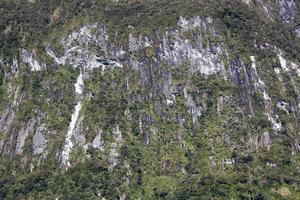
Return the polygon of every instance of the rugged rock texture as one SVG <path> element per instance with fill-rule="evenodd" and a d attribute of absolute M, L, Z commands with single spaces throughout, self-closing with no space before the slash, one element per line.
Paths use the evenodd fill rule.
<path fill-rule="evenodd" d="M 38 199 L 98 199 L 196 199 L 203 198 L 248 199 L 295 199 L 299 196 L 300 106 L 300 78 L 298 24 L 298 6 L 296 1 L 270 1 L 254 0 L 210 3 L 200 2 L 205 13 L 201 13 L 193 1 L 184 2 L 177 0 L 172 3 L 163 1 L 127 2 L 116 1 L 105 4 L 99 16 L 89 17 L 85 14 L 103 4 L 88 1 L 76 4 L 74 9 L 81 15 L 70 17 L 69 4 L 55 8 L 49 22 L 49 32 L 37 37 L 38 45 L 25 42 L 9 55 L 1 54 L 0 93 L 0 147 L 1 161 L 0 198 L 15 199 L 29 198 Z M 156 17 L 144 19 L 143 12 Z M 27 34 L 23 33 L 22 41 L 26 41 Z M 160 8 L 167 11 L 159 16 Z M 39 2 L 31 2 L 32 6 L 38 6 Z M 145 21 L 137 23 L 134 18 Z M 66 14 L 65 21 L 59 21 Z"/>
<path fill-rule="evenodd" d="M 33 142 L 32 145 L 34 154 L 39 155 L 44 153 L 45 154 L 44 150 L 46 146 L 46 142 L 47 142 L 45 134 L 46 130 L 43 124 L 42 126 L 38 127 L 35 134 L 33 138 Z"/>

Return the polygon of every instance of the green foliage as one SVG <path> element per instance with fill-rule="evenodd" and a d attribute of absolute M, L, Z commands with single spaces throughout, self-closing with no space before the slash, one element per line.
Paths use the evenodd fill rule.
<path fill-rule="evenodd" d="M 156 78 L 157 89 L 149 85 L 142 87 L 139 83 L 141 74 L 127 66 L 123 69 L 109 69 L 103 73 L 101 69 L 94 69 L 85 82 L 85 97 L 82 112 L 84 118 L 83 129 L 87 145 L 94 139 L 97 131 L 103 130 L 102 139 L 105 143 L 103 152 L 90 148 L 86 151 L 75 146 L 71 157 L 75 164 L 65 173 L 57 171 L 57 149 L 61 149 L 75 103 L 74 84 L 80 70 L 68 66 L 50 67 L 40 72 L 31 72 L 29 68 L 22 65 L 19 74 L 12 83 L 21 86 L 22 103 L 17 110 L 17 122 L 14 128 L 36 116 L 37 112 L 45 113 L 47 117 L 43 121 L 51 133 L 47 146 L 47 159 L 45 163 L 30 173 L 26 166 L 16 166 L 21 156 L 12 161 L 3 160 L 0 166 L 0 199 L 98 199 L 99 195 L 108 199 L 119 199 L 124 193 L 128 199 L 276 199 L 297 198 L 299 193 L 299 176 L 298 170 L 299 156 L 292 156 L 291 145 L 297 132 L 296 119 L 282 112 L 279 116 L 284 125 L 290 125 L 286 135 L 274 135 L 265 111 L 264 102 L 261 94 L 253 92 L 253 88 L 241 88 L 233 84 L 231 80 L 224 80 L 217 76 L 204 77 L 199 74 L 189 74 L 189 62 L 180 67 L 162 66 L 151 70 L 151 78 Z M 291 83 L 290 77 L 283 77 L 285 85 L 279 82 L 273 68 L 279 66 L 275 53 L 254 47 L 254 42 L 258 44 L 271 43 L 286 51 L 291 56 L 299 60 L 299 45 L 294 38 L 291 27 L 281 26 L 280 21 L 267 22 L 259 17 L 256 11 L 236 0 L 232 1 L 156 0 L 125 3 L 113 3 L 107 0 L 101 1 L 88 0 L 44 1 L 38 0 L 33 3 L 26 1 L 15 1 L 2 0 L 0 4 L 0 53 L 6 60 L 16 55 L 20 47 L 32 47 L 39 50 L 44 48 L 44 44 L 50 42 L 58 49 L 57 40 L 87 22 L 102 22 L 109 28 L 111 40 L 116 40 L 116 44 L 126 48 L 129 25 L 135 27 L 133 32 L 137 34 L 159 34 L 166 29 L 176 28 L 179 17 L 212 16 L 218 33 L 226 39 L 220 42 L 218 38 L 195 31 L 186 33 L 185 37 L 196 45 L 194 37 L 197 33 L 205 38 L 204 45 L 223 42 L 231 57 L 249 62 L 249 55 L 255 55 L 261 66 L 258 72 L 266 84 L 274 105 L 278 99 L 286 99 L 291 105 L 296 102 L 296 94 Z M 198 119 L 198 124 L 193 124 L 184 94 L 176 93 L 176 101 L 171 105 L 164 105 L 166 97 L 158 92 L 164 79 L 163 74 L 164 70 L 171 70 L 173 80 L 172 85 L 180 88 L 190 85 L 187 92 L 192 96 L 195 103 L 201 110 L 201 115 Z M 120 153 L 118 158 L 119 164 L 111 171 L 106 160 L 113 137 L 111 131 L 118 126 L 122 132 L 123 142 L 117 149 Z M 251 147 L 250 137 L 257 136 L 261 146 L 261 134 L 266 131 L 270 132 L 272 143 L 270 151 L 265 151 L 266 147 Z M 241 101 L 241 89 L 246 89 L 254 105 L 255 116 L 247 116 L 247 105 Z M 150 59 L 156 54 L 154 47 L 148 47 L 133 55 L 137 58 Z M 4 96 L 4 68 L 0 68 L 0 104 Z M 30 155 L 32 145 L 27 142 L 25 151 L 33 160 L 37 157 Z M 225 101 L 222 111 L 218 109 L 219 97 L 224 97 Z M 235 158 L 235 164 L 222 164 L 225 158 Z M 57 19 L 53 20 L 54 11 L 60 8 Z M 299 78 L 293 76 L 295 83 L 299 86 Z M 124 167 L 125 160 L 129 164 L 130 170 Z M 267 163 L 275 163 L 277 168 L 270 167 Z M 5 139 L 4 134 L 0 132 L 0 139 Z M 84 153 L 90 154 L 90 158 L 85 158 Z M 183 122 L 183 126 L 179 125 L 179 117 Z M 244 77 L 246 72 L 241 72 L 239 76 Z M 280 90 L 284 85 L 288 90 Z M 30 134 L 28 141 L 33 138 Z"/>
<path fill-rule="evenodd" d="M 125 79 L 121 77 L 124 75 L 121 69 L 116 69 L 106 72 L 102 75 L 102 69 L 95 69 L 91 77 L 86 83 L 86 88 L 87 92 L 91 93 L 91 98 L 85 103 L 84 112 L 85 117 L 84 121 L 87 127 L 93 130 L 96 128 L 101 128 L 105 130 L 111 130 L 117 126 L 118 124 L 123 125 L 125 120 L 124 115 L 125 109 L 127 105 L 126 94 L 124 93 L 125 85 Z M 95 135 L 89 135 L 91 138 Z"/>
<path fill-rule="evenodd" d="M 280 21 L 269 22 L 263 19 L 257 13 L 258 11 L 250 8 L 239 0 L 229 1 L 216 0 L 214 1 L 175 0 L 171 2 L 167 0 L 135 1 L 129 1 L 125 3 L 113 3 L 109 0 L 99 1 L 88 0 L 83 2 L 79 0 L 67 0 L 62 3 L 56 0 L 50 1 L 44 1 L 38 0 L 33 3 L 26 1 L 16 1 L 2 0 L 0 5 L 1 9 L 0 34 L 2 39 L 0 43 L 1 54 L 6 55 L 14 55 L 17 51 L 18 47 L 26 45 L 35 46 L 39 46 L 41 42 L 51 36 L 58 38 L 68 30 L 73 30 L 75 26 L 79 26 L 84 22 L 102 22 L 107 25 L 112 34 L 112 38 L 119 38 L 124 41 L 125 33 L 129 31 L 129 25 L 135 27 L 136 32 L 152 33 L 157 30 L 169 27 L 175 27 L 179 16 L 189 17 L 197 15 L 214 17 L 216 23 L 225 36 L 230 35 L 231 41 L 240 54 L 253 48 L 252 44 L 255 39 L 259 43 L 274 43 L 287 52 L 296 57 L 300 47 L 299 43 L 295 42 L 296 38 L 293 31 L 293 27 L 282 25 Z M 55 13 L 56 15 L 56 20 L 52 20 Z M 113 35 L 114 32 L 118 32 L 117 36 Z M 61 12 L 56 13 L 57 9 Z"/>

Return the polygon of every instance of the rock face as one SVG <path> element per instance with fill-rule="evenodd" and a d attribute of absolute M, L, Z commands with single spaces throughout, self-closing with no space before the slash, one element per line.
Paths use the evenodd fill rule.
<path fill-rule="evenodd" d="M 274 1 L 254 0 L 243 0 L 241 1 L 250 6 L 252 6 L 256 4 L 260 6 L 265 13 L 269 20 L 274 20 L 274 19 L 277 15 L 278 17 L 281 21 L 285 23 L 289 23 L 293 21 L 296 15 L 296 4 L 294 0 L 278 0 Z"/>
<path fill-rule="evenodd" d="M 33 128 L 36 122 L 32 119 L 33 120 L 29 120 L 29 122 L 23 127 L 25 128 L 22 128 L 18 134 L 16 148 L 16 154 L 22 154 L 23 152 L 23 147 L 25 143 L 25 141 L 28 136 L 33 130 Z"/>
<path fill-rule="evenodd" d="M 110 148 L 108 157 L 109 169 L 113 169 L 118 163 L 119 151 L 118 153 L 117 147 L 122 144 L 123 140 L 121 130 L 120 132 L 119 127 L 117 127 L 117 128 L 113 130 L 113 135 L 114 141 L 111 145 L 111 148 Z"/>
<path fill-rule="evenodd" d="M 296 37 L 300 38 L 300 26 L 299 26 L 295 28 L 294 32 L 296 33 Z"/>
<path fill-rule="evenodd" d="M 294 1 L 295 0 L 279 0 L 280 10 L 280 16 L 283 21 L 288 22 L 292 21 L 295 16 L 296 5 Z"/>
<path fill-rule="evenodd" d="M 268 132 L 265 132 L 263 135 L 263 144 L 267 149 L 269 151 L 271 147 L 271 141 L 270 136 Z"/>
<path fill-rule="evenodd" d="M 64 48 L 65 55 L 58 56 L 49 48 L 47 52 L 54 60 L 58 64 L 68 64 L 74 67 L 84 66 L 84 68 L 89 69 L 97 68 L 101 67 L 103 71 L 107 67 L 111 66 L 122 67 L 123 63 L 138 68 L 140 67 L 135 65 L 143 65 L 143 60 L 128 60 L 128 52 L 132 53 L 147 49 L 151 52 L 155 46 L 159 45 L 159 49 L 153 52 L 159 61 L 165 62 L 169 65 L 181 66 L 185 62 L 190 62 L 190 67 L 193 72 L 199 71 L 205 75 L 210 75 L 218 72 L 224 69 L 224 65 L 220 57 L 222 53 L 221 44 L 216 45 L 212 44 L 206 44 L 206 47 L 201 41 L 201 36 L 198 34 L 198 42 L 196 45 L 192 45 L 190 41 L 182 38 L 183 34 L 189 31 L 196 30 L 201 30 L 218 38 L 212 25 L 213 21 L 212 18 L 203 18 L 198 17 L 188 20 L 181 17 L 177 25 L 182 29 L 164 33 L 166 36 L 154 38 L 152 40 L 145 36 L 140 35 L 135 38 L 131 33 L 129 36 L 129 52 L 124 51 L 124 49 L 116 49 L 115 45 L 108 42 L 108 37 L 107 28 L 101 24 L 91 24 L 83 26 L 78 32 L 74 32 L 61 40 L 61 44 Z M 94 45 L 101 49 L 90 49 L 91 45 Z M 96 51 L 101 52 L 103 55 L 96 55 Z M 122 59 L 122 63 L 117 61 Z"/>
<path fill-rule="evenodd" d="M 273 130 L 279 133 L 285 131 L 278 116 L 274 111 L 272 100 L 267 90 L 267 86 L 258 74 L 255 57 L 251 56 L 251 68 L 246 69 L 245 65 L 239 60 L 231 60 L 231 66 L 226 67 L 224 62 L 228 57 L 228 53 L 224 50 L 222 38 L 216 31 L 211 17 L 204 18 L 196 17 L 188 19 L 181 17 L 177 23 L 178 29 L 170 30 L 152 37 L 129 34 L 128 41 L 128 50 L 123 47 L 117 49 L 115 44 L 109 42 L 108 30 L 103 24 L 88 24 L 62 38 L 60 43 L 63 47 L 63 55 L 58 55 L 48 46 L 45 51 L 57 65 L 67 65 L 80 69 L 80 73 L 75 84 L 75 95 L 77 100 L 66 135 L 63 149 L 61 153 L 61 167 L 66 168 L 70 166 L 69 159 L 74 143 L 77 139 L 72 137 L 79 137 L 76 132 L 84 98 L 84 79 L 90 79 L 93 75 L 93 70 L 100 68 L 102 76 L 107 69 L 123 68 L 125 64 L 127 70 L 138 70 L 140 87 L 150 89 L 151 93 L 145 93 L 138 96 L 139 102 L 145 102 L 152 98 L 152 92 L 165 95 L 165 102 L 158 101 L 157 114 L 164 115 L 160 110 L 165 106 L 174 106 L 181 92 L 184 98 L 185 105 L 193 124 L 197 124 L 207 105 L 196 101 L 189 91 L 193 88 L 188 82 L 182 85 L 174 85 L 174 74 L 170 71 L 173 65 L 177 70 L 187 65 L 189 75 L 199 74 L 206 78 L 215 75 L 226 81 L 230 75 L 232 82 L 241 89 L 241 97 L 247 102 L 250 115 L 254 117 L 255 113 L 252 100 L 249 91 L 252 83 L 256 92 L 261 93 L 265 107 L 265 114 L 272 126 Z M 21 154 L 27 136 L 33 132 L 36 123 L 33 118 L 20 131 L 17 138 L 16 153 Z M 33 137 L 33 152 L 38 155 L 44 153 L 46 142 L 45 136 L 42 132 L 47 128 L 38 127 Z M 21 60 L 30 66 L 32 71 L 44 70 L 46 66 L 33 59 L 33 55 L 23 48 L 21 54 Z M 7 109 L 1 119 L 1 130 L 7 134 L 14 119 L 14 112 Z M 288 64 L 287 60 L 279 52 L 278 57 L 283 71 L 288 72 L 295 71 L 298 75 L 300 70 L 295 63 Z M 121 142 L 115 142 L 111 144 L 109 160 L 113 168 L 117 163 L 117 157 L 116 146 Z M 92 148 L 103 150 L 103 144 L 101 140 L 101 134 L 97 134 L 91 144 Z M 224 101 L 222 95 L 217 100 L 219 117 L 224 109 Z M 149 144 L 150 132 L 141 127 L 140 129 L 144 132 L 144 144 Z M 277 102 L 277 107 L 288 113 L 285 101 Z M 142 51 L 146 57 L 128 56 Z M 150 118 L 140 126 L 151 126 L 152 122 Z M 164 63 L 168 68 L 162 70 L 159 63 Z M 211 38 L 217 39 L 222 42 L 217 43 L 211 42 Z M 186 34 L 193 33 L 192 38 L 186 38 Z M 155 81 L 162 78 L 162 85 Z M 161 71 L 161 75 L 156 75 L 154 71 Z M 246 76 L 241 78 L 241 69 Z M 286 6 L 286 1 L 281 3 Z M 131 87 L 127 85 L 127 91 Z M 198 34 L 199 30 L 203 34 Z M 85 144 L 80 142 L 81 146 Z"/>
<path fill-rule="evenodd" d="M 96 136 L 93 141 L 92 143 L 92 147 L 96 149 L 103 150 L 103 145 L 101 140 L 101 136 L 102 132 L 101 130 Z"/>
<path fill-rule="evenodd" d="M 33 150 L 34 154 L 39 155 L 45 152 L 44 151 L 44 150 L 46 146 L 46 137 L 45 135 L 47 130 L 43 125 L 39 127 L 38 127 L 35 134 L 33 138 Z"/>
<path fill-rule="evenodd" d="M 21 49 L 21 56 L 22 62 L 23 62 L 29 65 L 31 70 L 34 71 L 38 71 L 46 68 L 45 64 L 41 64 L 36 60 L 33 58 L 33 54 L 29 52 L 25 49 Z"/>
<path fill-rule="evenodd" d="M 66 133 L 65 143 L 64 150 L 63 148 L 61 159 L 62 159 L 61 164 L 62 167 L 67 168 L 70 166 L 69 159 L 70 153 L 73 147 L 72 137 L 74 136 L 75 127 L 78 119 L 79 117 L 80 112 L 82 108 L 82 97 L 84 86 L 83 76 L 83 72 L 80 72 L 80 73 L 74 86 L 75 88 L 75 92 L 79 99 L 72 114 L 71 119 L 68 130 L 67 135 Z"/>
<path fill-rule="evenodd" d="M 11 128 L 11 126 L 15 117 L 15 114 L 11 108 L 6 108 L 6 109 L 1 117 L 0 124 L 1 131 L 5 133 L 9 132 Z"/>
<path fill-rule="evenodd" d="M 162 28 L 139 27 L 134 20 L 118 19 L 127 25 L 117 27 L 118 22 L 110 23 L 106 20 L 74 19 L 67 24 L 58 18 L 52 20 L 49 29 L 57 26 L 57 34 L 50 32 L 34 50 L 28 45 L 18 49 L 11 59 L 0 59 L 0 130 L 0 153 L 1 157 L 0 172 L 0 182 L 14 185 L 10 187 L 0 187 L 0 199 L 44 198 L 44 194 L 54 199 L 94 199 L 102 197 L 106 199 L 197 199 L 202 198 L 251 199 L 278 198 L 271 192 L 282 185 L 289 187 L 291 191 L 297 191 L 298 184 L 300 141 L 299 134 L 300 104 L 300 69 L 297 48 L 287 41 L 274 41 L 269 30 L 264 30 L 278 23 L 283 26 L 293 26 L 297 16 L 296 1 L 237 0 L 236 5 L 241 6 L 242 10 L 231 9 L 230 2 L 212 13 L 208 12 L 199 17 L 199 12 L 184 15 L 168 7 L 168 13 L 162 18 L 167 25 Z M 115 1 L 112 5 L 106 6 L 103 12 L 113 18 L 118 13 L 125 16 L 143 10 L 155 19 L 157 12 L 151 12 L 152 7 L 145 7 L 144 1 L 131 2 L 132 10 L 126 10 L 127 1 Z M 104 2 L 74 2 L 82 10 L 93 9 Z M 6 188 L 19 188 L 28 194 L 13 196 L 15 190 Z M 297 41 L 297 28 L 293 27 L 290 37 Z M 66 8 L 59 6 L 59 17 L 63 17 Z M 176 21 L 169 20 L 176 13 Z M 204 6 L 210 2 L 200 1 Z M 161 1 L 150 4 L 157 6 Z M 13 175 L 14 181 L 7 181 Z M 253 13 L 257 14 L 257 18 L 253 19 Z M 188 7 L 192 12 L 195 8 Z M 259 26 L 253 27 L 256 22 Z"/>

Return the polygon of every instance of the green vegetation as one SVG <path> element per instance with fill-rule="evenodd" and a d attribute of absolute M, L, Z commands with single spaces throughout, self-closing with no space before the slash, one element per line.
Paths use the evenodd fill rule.
<path fill-rule="evenodd" d="M 0 199 L 99 199 L 99 195 L 108 199 L 118 199 L 125 194 L 127 199 L 298 199 L 300 194 L 299 162 L 300 158 L 295 148 L 299 132 L 297 113 L 287 114 L 275 106 L 278 100 L 286 100 L 290 105 L 297 106 L 297 95 L 291 79 L 300 87 L 299 76 L 283 74 L 283 82 L 279 81 L 273 68 L 280 67 L 274 51 L 254 47 L 268 42 L 284 50 L 289 57 L 299 61 L 300 44 L 294 36 L 292 25 L 284 25 L 277 19 L 271 22 L 262 18 L 258 11 L 250 8 L 239 0 L 226 1 L 222 0 L 164 0 L 136 1 L 114 3 L 109 0 L 96 1 L 92 0 L 37 1 L 1 0 L 0 5 L 0 54 L 4 61 L 0 69 L 0 105 L 7 101 L 6 92 L 8 81 L 5 76 L 13 57 L 17 56 L 20 47 L 32 49 L 47 62 L 48 69 L 33 73 L 26 64 L 21 64 L 18 75 L 9 78 L 13 88 L 19 88 L 20 104 L 15 108 L 16 118 L 9 136 L 0 131 L 0 140 L 11 137 L 16 138 L 19 127 L 38 116 L 43 116 L 38 123 L 47 125 L 47 155 L 33 155 L 32 139 L 37 127 L 30 133 L 26 141 L 23 155 L 14 155 L 9 149 L 9 156 L 1 155 L 0 174 Z M 145 65 L 147 69 L 136 70 L 126 65 L 122 68 L 107 69 L 103 75 L 102 69 L 94 69 L 85 81 L 82 115 L 83 119 L 80 130 L 85 137 L 84 142 L 88 146 L 81 146 L 75 143 L 71 155 L 71 166 L 67 172 L 58 169 L 60 152 L 76 101 L 74 86 L 79 70 L 66 65 L 55 66 L 43 50 L 49 44 L 59 52 L 62 48 L 58 43 L 59 39 L 84 24 L 96 22 L 103 23 L 109 28 L 109 41 L 127 50 L 129 30 L 136 35 L 142 34 L 150 37 L 163 34 L 165 30 L 175 29 L 180 16 L 188 17 L 199 16 L 212 16 L 219 38 L 196 30 L 184 33 L 185 38 L 194 45 L 198 45 L 195 36 L 202 36 L 204 46 L 222 43 L 229 56 L 223 59 L 229 78 L 231 72 L 231 62 L 234 58 L 242 63 L 236 75 L 240 80 L 240 84 L 236 84 L 231 79 L 225 80 L 216 75 L 205 77 L 198 73 L 190 74 L 188 62 L 179 67 L 153 64 Z M 266 114 L 264 100 L 260 91 L 255 89 L 254 83 L 247 85 L 246 76 L 252 78 L 250 54 L 257 58 L 257 72 L 266 85 L 266 89 L 272 100 L 271 104 L 287 130 L 280 134 L 274 132 Z M 114 139 L 113 132 L 117 127 L 121 130 L 123 140 L 116 146 L 118 164 L 111 170 L 109 160 Z M 157 46 L 152 46 L 130 55 L 147 63 L 156 56 Z M 167 95 L 162 92 L 167 72 L 172 74 L 172 83 L 168 87 L 174 89 L 175 101 L 167 106 Z M 193 122 L 183 88 L 186 88 L 200 112 L 197 123 Z M 92 148 L 91 143 L 100 131 L 103 150 Z M 264 142 L 264 132 L 269 132 L 271 142 L 269 152 Z M 30 162 L 35 163 L 35 168 L 30 173 Z M 147 79 L 145 86 L 141 84 L 144 75 Z M 253 107 L 254 115 L 250 111 L 250 103 Z"/>
<path fill-rule="evenodd" d="M 61 36 L 58 32 L 64 34 L 85 22 L 102 22 L 108 27 L 110 31 L 119 33 L 116 37 L 124 38 L 125 33 L 129 31 L 129 26 L 135 27 L 135 31 L 150 34 L 157 30 L 176 26 L 179 16 L 189 17 L 196 16 L 212 16 L 221 30 L 223 30 L 225 35 L 229 35 L 231 44 L 237 45 L 238 53 L 242 53 L 248 49 L 252 49 L 252 41 L 256 40 L 257 44 L 272 43 L 288 52 L 290 56 L 300 59 L 298 54 L 300 46 L 296 40 L 293 26 L 282 25 L 279 19 L 272 22 L 267 21 L 263 19 L 257 14 L 256 10 L 250 8 L 239 0 L 229 1 L 218 0 L 200 1 L 188 0 L 184 1 L 180 0 L 175 0 L 171 2 L 167 0 L 133 1 L 129 1 L 125 3 L 114 3 L 109 0 L 95 1 L 91 0 L 87 0 L 83 2 L 79 0 L 69 0 L 62 2 L 56 0 L 52 1 L 44 1 L 38 0 L 33 3 L 26 1 L 16 1 L 4 0 L 0 2 L 1 11 L 0 28 L 0 37 L 3 38 L 0 43 L 0 51 L 4 58 L 10 58 L 6 56 L 16 54 L 20 46 L 29 46 L 39 48 L 44 40 L 48 38 L 54 39 Z"/>

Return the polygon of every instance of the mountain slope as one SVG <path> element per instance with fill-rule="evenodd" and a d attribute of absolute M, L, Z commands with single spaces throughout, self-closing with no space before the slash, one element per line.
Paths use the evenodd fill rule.
<path fill-rule="evenodd" d="M 227 199 L 296 199 L 300 196 L 299 185 L 300 177 L 299 160 L 300 142 L 299 129 L 300 109 L 299 22 L 299 3 L 295 1 L 250 1 L 134 1 L 86 1 L 30 1 L 1 1 L 1 27 L 0 122 L 0 141 L 1 163 L 0 196 L 4 199 Z"/>

